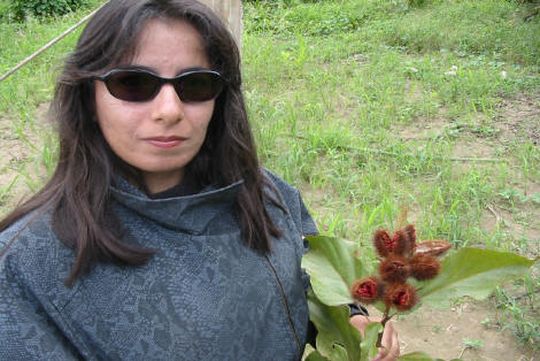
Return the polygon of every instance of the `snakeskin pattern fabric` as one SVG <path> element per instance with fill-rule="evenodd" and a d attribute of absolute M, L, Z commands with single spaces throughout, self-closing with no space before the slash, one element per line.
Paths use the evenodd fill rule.
<path fill-rule="evenodd" d="M 267 202 L 267 210 L 282 232 L 282 237 L 273 240 L 271 254 L 264 255 L 249 249 L 241 240 L 239 227 L 232 211 L 233 203 L 241 182 L 219 189 L 206 189 L 197 194 L 187 196 L 152 200 L 126 182 L 119 182 L 113 192 L 115 213 L 122 221 L 125 231 L 124 241 L 155 249 L 156 253 L 145 266 L 132 267 L 101 263 L 71 288 L 64 287 L 64 282 L 73 261 L 73 252 L 59 241 L 51 229 L 48 211 L 35 211 L 0 234 L 1 257 L 0 262 L 0 360 L 274 360 L 278 361 L 299 360 L 305 343 L 308 314 L 305 292 L 308 281 L 299 264 L 304 250 L 302 234 L 316 233 L 316 228 L 297 191 L 272 174 L 266 173 L 278 192 L 275 196 L 284 204 L 282 208 Z"/>

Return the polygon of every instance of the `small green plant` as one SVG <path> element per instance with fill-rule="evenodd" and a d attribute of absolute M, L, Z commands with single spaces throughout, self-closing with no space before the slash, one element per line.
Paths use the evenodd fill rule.
<path fill-rule="evenodd" d="M 540 341 L 540 325 L 535 320 L 538 312 L 533 310 L 534 306 L 534 298 L 536 290 L 540 289 L 540 281 L 528 278 L 528 283 L 531 283 L 531 289 L 526 295 L 530 302 L 524 302 L 511 295 L 505 288 L 498 287 L 495 293 L 495 298 L 497 307 L 505 311 L 503 316 L 505 321 L 512 321 L 504 328 L 509 328 L 522 343 L 531 345 L 534 349 L 538 349 L 538 344 Z"/>
<path fill-rule="evenodd" d="M 484 318 L 480 323 L 486 328 L 489 328 L 492 324 L 492 320 L 488 317 Z"/>
<path fill-rule="evenodd" d="M 507 188 L 502 190 L 499 194 L 500 197 L 507 201 L 513 206 L 517 203 L 523 203 L 527 201 L 527 198 L 521 191 L 514 188 Z"/>
<path fill-rule="evenodd" d="M 462 357 L 466 350 L 477 350 L 481 349 L 484 345 L 483 341 L 479 339 L 472 339 L 464 338 L 462 342 L 463 346 L 459 359 Z"/>
<path fill-rule="evenodd" d="M 413 226 L 408 226 L 397 233 L 397 237 L 388 237 L 379 231 L 374 234 L 373 242 L 380 257 L 385 256 L 378 268 L 382 279 L 392 283 L 384 292 L 372 275 L 374 270 L 371 263 L 362 258 L 357 243 L 324 236 L 311 236 L 306 238 L 309 243 L 310 249 L 303 259 L 302 264 L 310 276 L 312 288 L 308 298 L 311 321 L 316 325 L 319 332 L 317 336 L 317 349 L 308 356 L 307 360 L 348 361 L 366 361 L 374 358 L 380 345 L 380 333 L 391 316 L 388 312 L 389 304 L 397 311 L 415 312 L 421 305 L 416 300 L 422 300 L 422 304 L 429 304 L 448 308 L 452 301 L 466 296 L 481 300 L 488 297 L 497 286 L 506 280 L 523 276 L 535 262 L 515 254 L 468 247 L 451 252 L 441 262 L 440 272 L 436 278 L 432 277 L 439 272 L 438 261 L 432 258 L 448 249 L 446 243 L 439 241 L 420 242 L 413 248 L 416 255 L 419 251 L 428 262 L 421 261 L 415 266 L 409 263 L 410 271 L 416 279 L 413 286 L 408 287 L 401 285 L 406 267 L 387 267 L 389 257 L 393 257 L 395 252 L 408 250 L 405 242 L 393 242 L 399 239 L 413 239 Z M 373 323 L 367 326 L 364 337 L 349 323 L 348 305 L 360 299 L 363 303 L 374 302 L 374 306 L 385 313 L 381 323 Z M 435 360 L 424 353 L 418 352 L 401 356 L 403 360 Z M 483 347 L 483 342 L 476 340 L 463 340 L 463 351 L 472 348 L 477 349 Z M 384 294 L 382 302 L 379 296 Z"/>
<path fill-rule="evenodd" d="M 10 194 L 13 188 L 16 184 L 18 180 L 19 176 L 15 176 L 10 183 L 9 183 L 5 186 L 1 186 L 0 189 L 0 206 L 2 206 L 3 205 Z"/>
<path fill-rule="evenodd" d="M 40 18 L 44 17 L 59 16 L 69 13 L 87 4 L 88 0 L 13 0 L 10 6 L 10 10 L 16 20 L 24 20 L 26 17 L 31 16 Z"/>
<path fill-rule="evenodd" d="M 464 339 L 463 340 L 463 347 L 467 349 L 479 349 L 483 347 L 484 346 L 484 342 L 482 340 L 478 339 L 470 339 L 466 338 Z"/>

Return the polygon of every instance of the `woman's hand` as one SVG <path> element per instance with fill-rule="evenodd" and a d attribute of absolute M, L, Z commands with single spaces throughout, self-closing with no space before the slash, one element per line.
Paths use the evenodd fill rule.
<path fill-rule="evenodd" d="M 397 331 L 393 327 L 392 323 L 388 322 L 385 326 L 382 341 L 382 346 L 377 356 L 371 361 L 393 361 L 397 360 L 400 354 L 400 349 Z M 358 329 L 363 337 L 367 324 L 375 322 L 380 322 L 380 319 L 367 317 L 362 315 L 356 315 L 350 318 L 350 323 Z"/>

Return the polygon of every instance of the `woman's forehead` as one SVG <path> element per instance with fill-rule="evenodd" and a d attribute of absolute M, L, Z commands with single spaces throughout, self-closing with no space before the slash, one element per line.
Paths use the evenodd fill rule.
<path fill-rule="evenodd" d="M 123 59 L 130 64 L 139 64 L 151 67 L 155 67 L 163 70 L 175 68 L 176 72 L 183 68 L 196 66 L 201 67 L 209 67 L 210 63 L 206 51 L 202 36 L 196 28 L 188 22 L 183 20 L 157 18 L 148 21 L 143 27 L 135 40 L 132 53 L 129 59 Z"/>

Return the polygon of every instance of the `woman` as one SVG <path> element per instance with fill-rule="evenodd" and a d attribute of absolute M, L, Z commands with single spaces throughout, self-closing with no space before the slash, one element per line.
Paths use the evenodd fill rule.
<path fill-rule="evenodd" d="M 302 235 L 317 231 L 296 190 L 259 166 L 242 96 L 238 51 L 231 36 L 210 9 L 192 0 L 119 0 L 110 2 L 95 15 L 84 30 L 73 53 L 68 58 L 57 85 L 52 106 L 53 114 L 58 123 L 60 154 L 56 171 L 44 188 L 0 222 L 0 359 L 100 360 L 299 360 L 307 338 L 308 314 L 305 292 L 308 282 L 299 265 L 303 250 Z M 389 329 L 380 359 L 393 360 L 400 350 L 394 333 Z M 355 316 L 352 322 L 362 330 L 368 321 L 364 316 Z"/>

